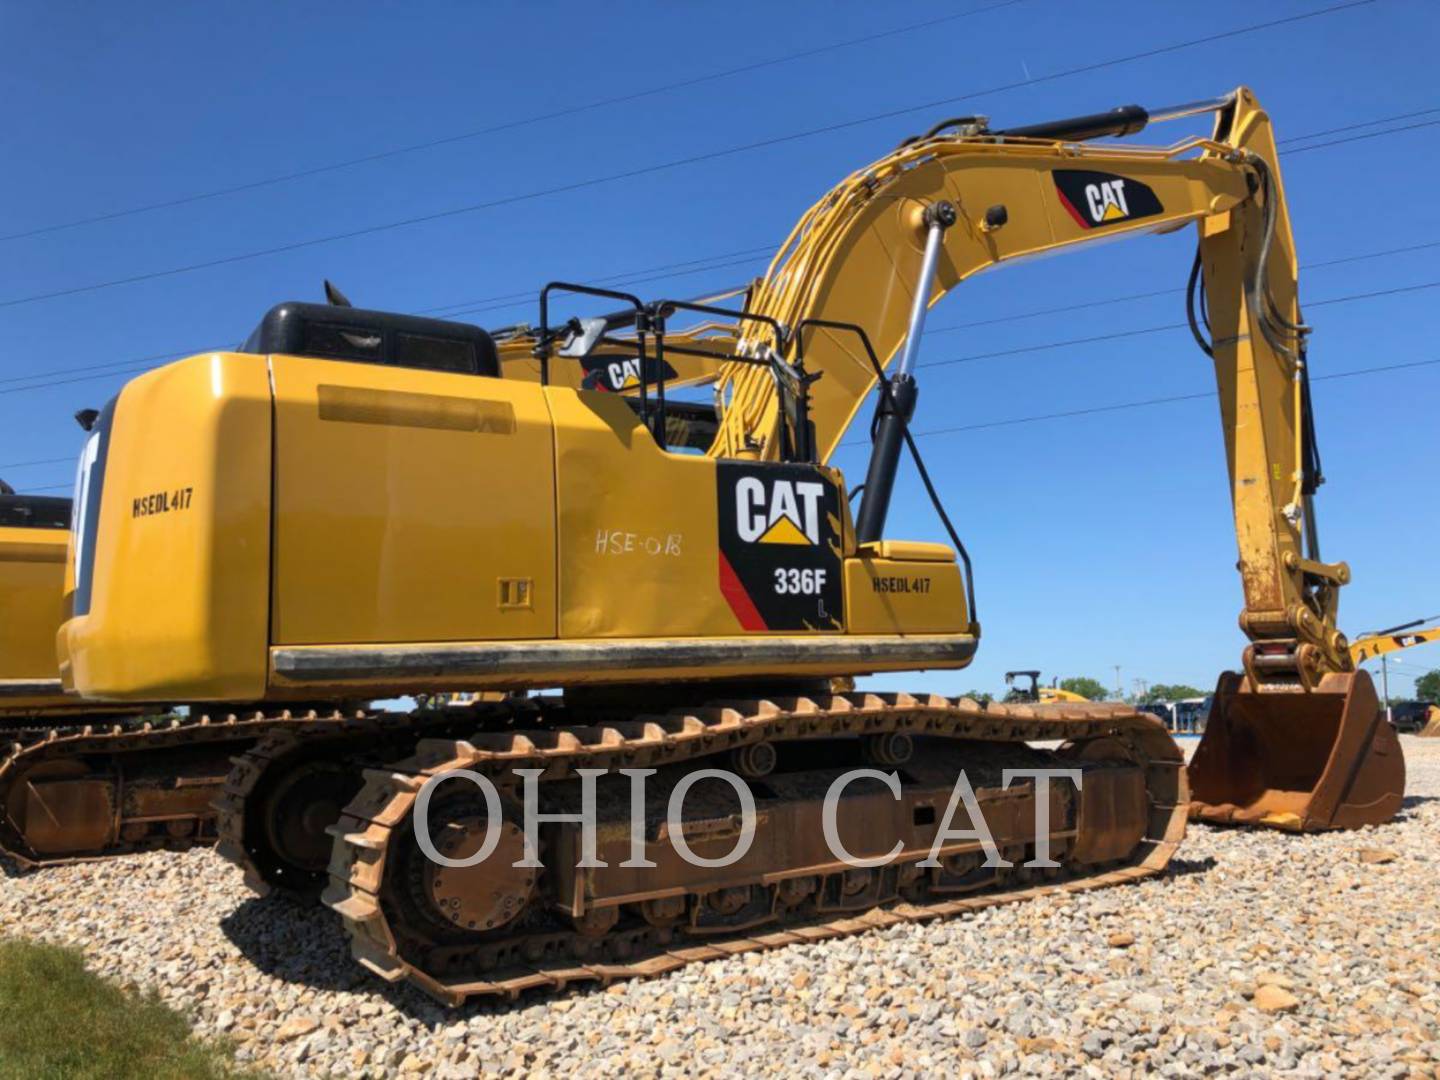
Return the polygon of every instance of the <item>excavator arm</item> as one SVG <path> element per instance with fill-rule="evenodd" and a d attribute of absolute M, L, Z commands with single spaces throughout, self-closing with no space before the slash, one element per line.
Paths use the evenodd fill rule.
<path fill-rule="evenodd" d="M 1364 635 L 1350 644 L 1349 648 L 1352 660 L 1358 666 L 1366 661 L 1383 655 L 1440 640 L 1440 626 L 1419 627 L 1424 620 Z"/>
<path fill-rule="evenodd" d="M 1166 233 L 1194 223 L 1199 235 L 1197 291 L 1203 283 L 1210 329 L 1196 328 L 1213 360 L 1222 410 L 1245 606 L 1240 623 L 1252 642 L 1243 665 L 1252 683 L 1316 686 L 1323 674 L 1352 670 L 1344 636 L 1336 628 L 1338 588 L 1350 578 L 1345 564 L 1319 561 L 1312 497 L 1319 475 L 1315 467 L 1295 258 L 1271 124 L 1248 90 L 1241 89 L 1219 101 L 1166 111 L 1177 116 L 1212 107 L 1217 115 L 1214 135 L 1158 149 L 1082 141 L 1089 132 L 1118 135 L 1144 123 L 1138 109 L 1006 132 L 990 132 L 976 117 L 906 143 L 880 161 L 851 175 L 806 213 L 754 291 L 749 309 L 793 330 L 784 358 L 822 376 L 810 388 L 809 413 L 820 460 L 827 461 L 879 380 L 861 335 L 833 324 L 860 326 L 884 369 L 900 358 L 889 396 L 916 397 L 914 362 L 924 311 L 969 277 L 1002 264 L 1122 237 Z M 774 459 L 780 450 L 785 412 L 770 372 L 753 364 L 726 364 L 718 373 L 725 413 L 713 456 Z M 893 463 L 871 469 L 857 527 L 862 539 L 883 524 Z M 740 351 L 759 356 L 770 344 L 753 333 L 739 338 Z"/>
<path fill-rule="evenodd" d="M 1244 605 L 1238 622 L 1250 642 L 1242 657 L 1243 675 L 1223 675 L 1205 744 L 1197 752 L 1193 775 L 1198 813 L 1212 819 L 1306 829 L 1388 819 L 1397 809 L 1404 778 L 1399 748 L 1380 723 L 1369 677 L 1358 673 L 1337 622 L 1339 589 L 1351 579 L 1346 563 L 1321 560 L 1313 494 L 1322 481 L 1310 404 L 1305 327 L 1299 306 L 1296 256 L 1272 124 L 1248 88 L 1221 98 L 1151 113 L 1137 107 L 1024 128 L 992 130 L 981 116 L 946 121 L 843 180 L 804 214 L 748 297 L 744 320 L 733 329 L 734 359 L 676 358 L 675 385 L 712 380 L 721 424 L 708 453 L 718 459 L 782 460 L 804 445 L 826 463 L 872 392 L 883 381 L 856 535 L 861 543 L 880 540 L 900 453 L 918 397 L 916 363 L 927 310 L 967 278 L 1005 263 L 1121 238 L 1196 228 L 1199 240 L 1187 300 L 1194 337 L 1213 362 L 1226 449 Z M 1090 140 L 1131 134 L 1152 122 L 1214 112 L 1214 133 L 1158 149 Z"/>
<path fill-rule="evenodd" d="M 786 402 L 784 371 L 807 377 L 805 410 L 816 460 L 827 463 L 882 376 L 889 386 L 879 405 L 883 417 L 894 400 L 913 413 L 918 389 L 914 367 L 926 311 L 969 277 L 1011 261 L 1055 254 L 1097 242 L 1198 228 L 1190 303 L 1197 340 L 1213 361 L 1226 446 L 1244 601 L 1240 625 L 1252 642 L 1243 664 L 1251 684 L 1316 686 L 1326 673 L 1353 671 L 1347 642 L 1337 627 L 1338 589 L 1350 579 L 1347 565 L 1320 561 L 1313 495 L 1321 480 L 1309 404 L 1304 325 L 1300 317 L 1296 260 L 1272 126 L 1249 90 L 1242 88 L 1225 97 L 1149 114 L 1135 105 L 1089 117 L 994 132 L 977 116 L 948 121 L 844 179 L 803 215 L 763 276 L 750 287 L 745 322 L 728 328 L 711 322 L 670 338 L 663 374 L 650 354 L 645 359 L 647 379 L 672 387 L 714 382 L 722 420 L 709 452 L 714 458 L 775 461 L 802 442 Z M 584 365 L 550 365 L 550 380 L 611 378 L 606 388 L 633 395 L 639 391 L 635 338 L 605 337 L 584 353 Z M 1087 139 L 1131 133 L 1152 122 L 1214 110 L 1215 133 L 1156 149 Z M 879 539 L 900 444 L 878 447 L 856 526 L 861 541 Z M 538 378 L 537 339 L 529 327 L 500 348 L 508 377 Z"/>

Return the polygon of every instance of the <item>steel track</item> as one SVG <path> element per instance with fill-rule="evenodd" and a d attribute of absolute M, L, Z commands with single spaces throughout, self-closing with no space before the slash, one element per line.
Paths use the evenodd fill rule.
<path fill-rule="evenodd" d="M 899 923 L 924 921 L 1036 896 L 1097 888 L 1136 880 L 1162 871 L 1184 834 L 1189 799 L 1182 754 L 1157 718 L 1116 705 L 979 705 L 970 700 L 900 694 L 844 694 L 831 696 L 719 702 L 614 724 L 478 734 L 466 739 L 421 739 L 412 755 L 383 768 L 365 770 L 363 787 L 331 831 L 335 839 L 324 902 L 340 915 L 352 939 L 352 953 L 361 964 L 389 982 L 407 981 L 449 1005 L 482 995 L 512 998 L 530 989 L 557 991 L 572 983 L 611 981 L 660 974 L 686 964 L 761 949 L 854 934 Z M 611 930 L 601 941 L 575 932 L 517 933 L 506 941 L 423 947 L 424 928 L 406 924 L 385 869 L 394 844 L 401 843 L 417 795 L 427 778 L 446 770 L 465 768 L 500 780 L 514 768 L 542 768 L 544 781 L 566 779 L 578 768 L 657 767 L 721 753 L 749 743 L 878 734 L 893 732 L 999 743 L 1062 740 L 1076 748 L 1103 739 L 1143 771 L 1149 810 L 1143 838 L 1123 861 L 1102 866 L 1068 867 L 1070 880 L 1038 881 L 1021 869 L 997 874 L 996 889 L 988 893 L 822 915 L 799 913 L 786 922 L 721 937 L 686 938 L 684 927 L 644 926 Z"/>
<path fill-rule="evenodd" d="M 178 849 L 215 842 L 213 809 L 195 810 L 193 798 L 175 798 L 186 806 L 167 819 L 175 825 L 128 839 L 138 829 L 128 828 L 122 798 L 107 809 L 114 818 L 108 839 L 94 850 L 56 854 L 35 848 L 9 810 L 24 796 L 24 785 L 49 766 L 69 764 L 82 772 L 71 779 L 113 782 L 124 764 L 137 765 L 160 754 L 181 773 L 188 762 L 238 754 L 276 727 L 298 729 L 309 723 L 345 722 L 340 713 L 323 719 L 314 714 L 268 716 L 260 713 L 173 719 L 167 722 L 135 721 L 107 725 L 65 724 L 0 731 L 0 853 L 28 868 L 50 866 L 160 848 Z M 164 802 L 151 802 L 152 817 L 166 818 Z M 221 775 L 214 784 L 218 793 Z"/>

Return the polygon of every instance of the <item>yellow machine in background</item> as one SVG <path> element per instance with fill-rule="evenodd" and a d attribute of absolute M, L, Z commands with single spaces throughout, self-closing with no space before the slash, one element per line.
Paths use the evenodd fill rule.
<path fill-rule="evenodd" d="M 1423 626 L 1427 620 L 1422 619 L 1365 635 L 1350 644 L 1350 652 L 1353 662 L 1357 664 L 1398 651 L 1440 640 L 1440 626 Z"/>
<path fill-rule="evenodd" d="M 263 731 L 253 722 L 230 717 L 180 730 L 152 715 L 168 711 L 162 706 L 87 702 L 63 690 L 55 656 L 55 638 L 63 618 L 65 569 L 70 533 L 71 499 L 17 494 L 0 482 L 0 852 L 30 866 L 160 846 L 179 847 L 214 839 L 215 812 L 212 805 L 230 768 L 230 758 L 248 748 Z"/>
<path fill-rule="evenodd" d="M 1434 619 L 1420 619 L 1365 635 L 1353 642 L 1350 647 L 1352 659 L 1358 665 L 1370 659 L 1387 657 L 1391 653 L 1440 640 L 1440 626 L 1425 626 Z M 1425 721 L 1418 734 L 1423 737 L 1440 737 L 1440 706 L 1430 705 L 1425 711 Z"/>
<path fill-rule="evenodd" d="M 75 699 L 63 693 L 55 656 L 54 639 L 63 619 L 62 593 L 70 522 L 70 499 L 17 494 L 0 481 L 0 730 L 80 708 Z"/>
<path fill-rule="evenodd" d="M 1062 702 L 1081 703 L 1089 700 L 1082 695 L 1059 688 L 1053 678 L 1051 686 L 1044 686 L 1039 683 L 1041 673 L 1037 670 L 1005 672 L 1005 684 L 1012 688 L 1006 696 L 1006 701 L 1028 701 L 1044 703 L 1058 703 Z M 1015 687 L 1015 681 L 1020 678 L 1029 678 L 1029 687 Z"/>
<path fill-rule="evenodd" d="M 1079 769 L 1082 788 L 1051 795 L 1051 841 L 1072 888 L 1129 880 L 1161 869 L 1183 834 L 1188 798 L 1179 752 L 1158 721 L 1117 704 L 991 706 L 931 695 L 835 693 L 832 680 L 870 673 L 968 665 L 980 637 L 969 561 L 907 430 L 917 399 L 916 362 L 927 309 L 974 272 L 1111 238 L 1199 227 L 1191 300 L 1203 281 L 1213 337 L 1194 326 L 1218 378 L 1244 591 L 1245 674 L 1223 676 L 1193 774 L 1201 817 L 1306 830 L 1387 820 L 1399 806 L 1404 764 L 1335 623 L 1345 564 L 1320 562 L 1312 496 L 1318 483 L 1295 260 L 1269 119 L 1246 91 L 1151 115 L 1141 108 L 999 131 L 977 116 L 942 122 L 843 181 L 806 213 L 739 310 L 554 282 L 541 291 L 538 324 L 493 338 L 473 327 L 343 307 L 287 304 L 273 310 L 240 351 L 188 358 L 134 379 L 101 413 L 83 456 L 61 667 L 67 684 L 90 698 L 288 701 L 465 690 L 563 689 L 563 695 L 477 703 L 463 738 L 424 715 L 328 723 L 275 715 L 276 730 L 237 764 L 221 803 L 222 848 L 258 887 L 317 891 L 345 919 L 358 960 L 389 980 L 408 979 L 445 1000 L 653 972 L 714 955 L 739 934 L 749 949 L 800 940 L 788 925 L 822 937 L 975 907 L 980 893 L 1036 888 L 1035 873 L 982 865 L 977 843 L 949 842 L 937 868 L 921 864 L 956 776 L 969 775 L 1003 851 L 1033 849 L 1038 789 L 998 781 L 1016 763 Z M 660 830 L 644 837 L 651 870 L 625 869 L 629 834 L 605 817 L 604 868 L 574 863 L 579 837 L 569 824 L 547 833 L 543 875 L 518 865 L 516 766 L 540 770 L 543 804 L 566 807 L 590 769 L 617 814 L 630 804 L 618 767 L 656 767 L 662 788 L 721 763 L 752 784 L 762 823 L 751 855 L 720 873 L 678 860 Z M 498 807 L 450 793 L 430 803 L 426 823 L 452 856 L 473 852 L 494 821 L 507 837 L 489 861 L 459 869 L 421 859 L 415 802 L 428 777 L 457 767 L 495 777 L 504 792 Z M 889 865 L 847 869 L 822 848 L 820 795 L 828 777 L 862 764 L 895 771 L 901 794 L 880 790 L 845 800 L 841 833 L 850 852 L 901 854 Z M 901 454 L 908 448 L 951 542 L 896 540 L 884 528 Z M 878 385 L 871 458 L 857 513 L 830 455 Z M 1200 112 L 1216 114 L 1214 135 L 1147 150 L 1098 140 Z M 722 799 L 680 822 L 679 833 L 711 855 L 731 849 L 735 808 Z M 552 318 L 559 296 L 601 297 L 618 310 L 591 318 Z M 714 407 L 673 396 L 709 380 Z M 647 795 L 646 815 L 663 820 L 663 796 Z"/>

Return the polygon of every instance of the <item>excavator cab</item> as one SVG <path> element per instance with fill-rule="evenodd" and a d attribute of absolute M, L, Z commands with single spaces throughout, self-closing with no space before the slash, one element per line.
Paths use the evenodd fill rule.
<path fill-rule="evenodd" d="M 1189 769 L 1192 790 L 1191 819 L 1220 824 L 1259 825 L 1298 833 L 1384 824 L 1400 809 L 1405 782 L 1405 769 L 1399 739 L 1385 719 L 1371 677 L 1364 671 L 1325 674 L 1314 690 L 1249 689 L 1246 676 L 1226 671 L 1218 682 L 1206 730 Z"/>
<path fill-rule="evenodd" d="M 1005 682 L 1009 689 L 1005 696 L 1005 702 L 1038 702 L 1040 698 L 1039 678 L 1041 673 L 1037 670 L 1005 672 Z M 1028 687 L 1022 685 L 1016 686 L 1016 679 L 1029 679 Z"/>

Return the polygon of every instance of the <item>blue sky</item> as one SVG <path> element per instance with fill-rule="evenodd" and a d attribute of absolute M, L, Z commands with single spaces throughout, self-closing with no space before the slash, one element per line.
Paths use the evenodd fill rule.
<path fill-rule="evenodd" d="M 458 4 L 4 5 L 0 25 L 12 47 L 0 75 L 0 328 L 0 475 L 22 490 L 68 484 L 80 434 L 69 415 L 113 396 L 128 375 L 73 371 L 237 342 L 277 300 L 316 299 L 327 275 L 365 306 L 410 310 L 468 303 L 488 309 L 463 316 L 492 326 L 533 316 L 533 303 L 478 303 L 562 278 L 586 280 L 698 259 L 717 268 L 637 286 L 683 296 L 739 282 L 764 267 L 734 254 L 779 244 L 797 217 L 834 181 L 940 117 L 978 110 L 1005 126 L 1136 103 L 1157 107 L 1252 85 L 1285 138 L 1440 108 L 1433 65 L 1440 38 L 1440 9 L 1426 0 L 1385 0 L 1056 79 L 1057 73 L 1335 5 L 1339 0 L 1110 5 L 1043 0 L 947 4 Z M 975 563 L 985 640 L 970 671 L 882 680 L 925 689 L 999 688 L 1006 668 L 1120 678 L 1210 685 L 1244 645 L 1235 621 L 1241 601 L 1216 405 L 1203 399 L 929 436 L 921 444 Z M 1431 558 L 1440 515 L 1429 468 L 1440 364 L 1330 380 L 1329 374 L 1440 358 L 1434 337 L 1438 289 L 1312 308 L 1316 410 L 1327 479 L 1319 501 L 1323 555 L 1352 564 L 1341 624 L 1351 634 L 1440 611 Z M 1171 324 L 1183 318 L 1180 296 L 1132 297 L 1183 283 L 1194 243 L 1190 233 L 1093 249 L 972 280 L 931 313 L 932 331 L 1079 303 L 1084 309 L 927 335 L 922 362 Z M 922 373 L 919 432 L 1206 392 L 1213 379 L 1184 332 L 1170 331 L 942 366 Z M 1294 144 L 1430 125 L 1282 157 L 1302 262 L 1311 264 L 1440 241 L 1435 185 L 1439 111 Z M 87 287 L 341 234 L 797 133 L 997 87 L 1009 88 L 868 123 L 506 205 L 114 287 Z M 1308 301 L 1440 282 L 1440 246 L 1314 269 L 1301 278 Z M 491 128 L 491 133 L 230 194 L 54 231 L 53 227 Z M 892 535 L 941 538 L 919 485 L 903 483 L 891 516 Z M 1169 142 L 1200 127 L 1168 124 L 1138 141 Z M 857 483 L 865 454 L 850 449 L 838 460 Z M 1440 666 L 1419 650 L 1399 670 Z"/>

